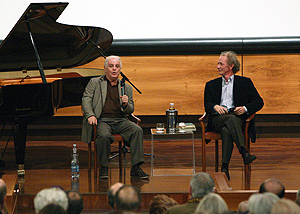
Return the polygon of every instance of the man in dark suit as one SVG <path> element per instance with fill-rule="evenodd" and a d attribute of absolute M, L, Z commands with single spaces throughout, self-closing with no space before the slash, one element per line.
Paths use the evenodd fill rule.
<path fill-rule="evenodd" d="M 234 141 L 243 159 L 245 164 L 249 164 L 256 159 L 256 156 L 249 154 L 245 147 L 243 132 L 243 128 L 246 120 L 250 115 L 260 110 L 264 105 L 263 100 L 260 96 L 250 78 L 235 75 L 235 73 L 239 71 L 240 67 L 240 63 L 237 58 L 236 54 L 232 51 L 221 52 L 217 67 L 219 72 L 222 77 L 217 78 L 206 83 L 204 95 L 204 100 L 205 110 L 209 115 L 207 131 L 213 130 L 221 134 L 222 144 L 222 164 L 221 171 L 225 173 L 229 180 L 230 179 L 228 167 L 231 157 L 234 145 Z M 253 121 L 250 125 L 249 132 L 250 137 L 253 143 L 255 140 L 255 129 Z"/>

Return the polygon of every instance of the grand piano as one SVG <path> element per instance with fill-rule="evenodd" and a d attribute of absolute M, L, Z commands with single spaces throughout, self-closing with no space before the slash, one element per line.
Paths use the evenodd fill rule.
<path fill-rule="evenodd" d="M 86 84 L 93 75 L 82 76 L 81 74 L 74 72 L 64 72 L 64 71 L 90 62 L 101 56 L 105 56 L 105 51 L 110 47 L 113 40 L 112 34 L 108 30 L 98 27 L 79 26 L 67 25 L 55 22 L 69 3 L 31 3 L 6 38 L 2 42 L 0 46 L 0 79 L 4 76 L 9 76 L 0 80 L 0 121 L 12 124 L 14 136 L 14 145 L 18 175 L 21 176 L 25 175 L 24 165 L 27 129 L 27 125 L 38 118 L 46 116 L 53 116 L 58 108 L 81 104 L 81 97 Z M 34 76 L 30 75 L 32 70 L 38 71 L 38 75 Z M 51 71 L 49 75 L 46 72 Z"/>

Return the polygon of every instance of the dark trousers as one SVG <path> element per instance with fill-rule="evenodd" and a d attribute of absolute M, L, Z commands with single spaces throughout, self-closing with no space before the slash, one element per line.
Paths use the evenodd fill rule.
<path fill-rule="evenodd" d="M 102 118 L 98 121 L 97 130 L 97 136 L 96 141 L 98 153 L 99 161 L 102 166 L 108 166 L 108 158 L 111 152 L 111 145 L 114 141 L 113 134 L 120 134 L 125 141 L 127 142 L 129 147 L 130 147 L 131 161 L 132 166 L 136 164 L 144 162 L 143 143 L 143 131 L 140 126 L 125 118 Z"/>
<path fill-rule="evenodd" d="M 213 128 L 215 131 L 220 133 L 222 141 L 222 163 L 224 163 L 229 164 L 234 146 L 233 141 L 236 145 L 240 153 L 242 152 L 241 147 L 245 147 L 245 145 L 243 133 L 242 126 L 243 125 L 242 120 L 233 113 L 228 113 L 230 114 L 219 115 L 214 117 L 212 123 Z"/>

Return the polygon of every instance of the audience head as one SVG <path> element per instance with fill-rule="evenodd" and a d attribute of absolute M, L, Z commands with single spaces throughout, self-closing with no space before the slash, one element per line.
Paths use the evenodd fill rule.
<path fill-rule="evenodd" d="M 165 195 L 155 195 L 151 200 L 149 204 L 149 214 L 161 214 L 166 213 L 167 209 L 175 205 L 178 205 L 177 201 L 173 200 L 175 199 L 169 197 Z"/>
<path fill-rule="evenodd" d="M 297 197 L 295 201 L 300 207 L 300 196 L 297 196 Z"/>
<path fill-rule="evenodd" d="M 299 214 L 300 212 L 300 208 L 298 204 L 291 200 L 287 199 L 279 199 L 273 206 L 271 212 L 271 214 Z"/>
<path fill-rule="evenodd" d="M 111 207 L 114 208 L 115 208 L 115 200 L 116 192 L 123 186 L 125 185 L 122 183 L 118 183 L 120 182 L 113 184 L 107 191 L 108 202 Z"/>
<path fill-rule="evenodd" d="M 219 195 L 215 193 L 209 193 L 201 200 L 197 207 L 195 211 L 195 214 L 209 213 L 210 214 L 224 214 L 228 212 L 228 207 L 226 203 L 223 198 Z"/>
<path fill-rule="evenodd" d="M 54 187 L 52 188 L 46 188 L 38 192 L 34 199 L 34 205 L 36 213 L 38 213 L 46 206 L 50 204 L 58 205 L 62 207 L 66 212 L 68 208 L 68 198 L 66 192 L 60 188 Z"/>
<path fill-rule="evenodd" d="M 238 207 L 237 213 L 244 213 L 248 211 L 249 211 L 249 201 L 247 200 L 245 201 L 240 202 L 239 206 Z"/>
<path fill-rule="evenodd" d="M 275 194 L 280 198 L 283 198 L 285 194 L 285 188 L 284 186 L 279 180 L 274 178 L 270 178 L 270 179 L 265 180 L 261 185 L 259 189 L 259 193 L 270 192 L 271 192 Z"/>
<path fill-rule="evenodd" d="M 67 213 L 60 205 L 52 204 L 48 204 L 48 205 L 44 207 L 44 208 L 40 210 L 38 214 L 67 214 Z"/>
<path fill-rule="evenodd" d="M 6 184 L 3 179 L 0 179 L 0 205 L 3 205 L 4 203 L 5 198 L 7 193 L 7 188 Z"/>
<path fill-rule="evenodd" d="M 83 209 L 83 200 L 82 196 L 78 191 L 74 190 L 70 190 L 66 192 L 69 200 L 68 213 L 71 214 L 80 214 Z"/>
<path fill-rule="evenodd" d="M 249 213 L 252 214 L 269 214 L 271 211 L 272 207 L 279 199 L 279 197 L 275 194 L 270 192 L 266 192 L 264 193 L 256 193 L 250 196 L 249 201 Z"/>
<path fill-rule="evenodd" d="M 127 213 L 125 212 L 138 213 L 141 209 L 141 204 L 142 200 L 140 192 L 138 191 L 136 187 L 129 185 L 124 185 L 117 191 L 115 199 L 116 207 L 116 211 L 119 213 Z"/>
<path fill-rule="evenodd" d="M 206 195 L 214 191 L 215 182 L 211 175 L 207 173 L 201 172 L 196 174 L 191 178 L 190 185 L 190 193 L 193 199 L 194 198 L 202 198 Z"/>

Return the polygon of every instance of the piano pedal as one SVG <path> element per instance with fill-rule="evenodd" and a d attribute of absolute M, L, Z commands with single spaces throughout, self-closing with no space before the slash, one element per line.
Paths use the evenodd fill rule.
<path fill-rule="evenodd" d="M 24 164 L 19 164 L 18 166 L 17 173 L 18 177 L 24 177 L 25 175 L 25 173 Z"/>

